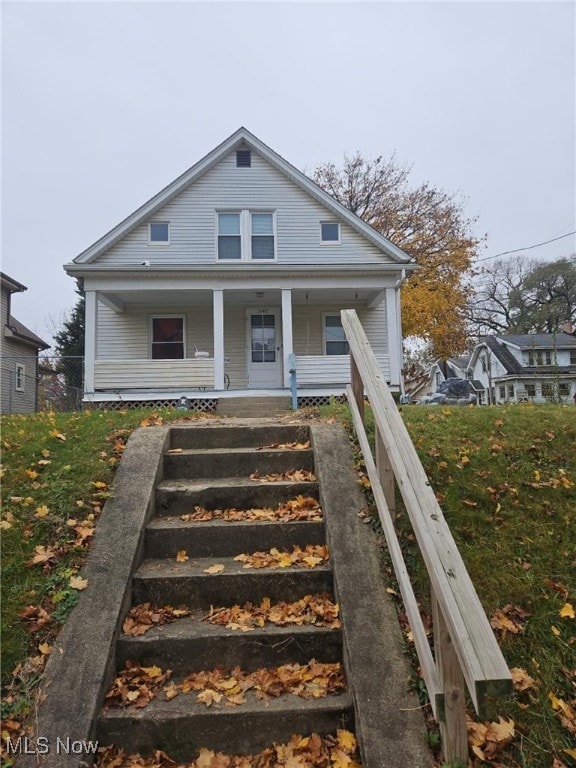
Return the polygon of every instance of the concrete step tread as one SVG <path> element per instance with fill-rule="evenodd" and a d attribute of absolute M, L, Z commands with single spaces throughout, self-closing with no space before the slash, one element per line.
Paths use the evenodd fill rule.
<path fill-rule="evenodd" d="M 337 628 L 318 627 L 312 624 L 300 625 L 292 624 L 281 626 L 270 624 L 247 631 L 235 629 L 201 620 L 203 616 L 207 615 L 208 611 L 195 611 L 193 615 L 180 618 L 170 623 L 158 626 L 154 626 L 143 635 L 135 636 L 122 633 L 122 643 L 136 646 L 153 644 L 161 640 L 167 642 L 189 638 L 194 639 L 211 639 L 217 637 L 227 637 L 242 640 L 247 637 L 253 642 L 265 637 L 275 637 L 280 642 L 293 636 L 299 638 L 312 634 L 316 635 L 333 636 L 341 633 L 341 629 Z"/>
<path fill-rule="evenodd" d="M 302 567 L 268 568 L 244 568 L 244 564 L 231 557 L 200 557 L 190 559 L 184 562 L 166 559 L 149 559 L 144 561 L 135 573 L 134 578 L 142 580 L 149 579 L 173 579 L 180 580 L 188 578 L 223 579 L 240 575 L 263 576 L 280 573 L 297 577 L 301 574 L 313 572 L 331 572 L 330 563 L 317 565 L 313 568 Z M 217 565 L 225 566 L 222 570 L 216 573 L 205 573 L 206 570 Z"/>
<path fill-rule="evenodd" d="M 240 454 L 253 454 L 256 456 L 262 456 L 284 454 L 294 456 L 295 460 L 297 456 L 308 456 L 314 454 L 311 448 L 300 449 L 292 448 L 275 448 L 264 445 L 259 447 L 247 446 L 231 447 L 189 448 L 171 448 L 166 451 L 166 455 L 173 457 L 203 455 L 209 454 L 214 456 Z"/>
<path fill-rule="evenodd" d="M 235 488 L 252 487 L 258 487 L 264 485 L 280 486 L 293 489 L 294 495 L 314 495 L 318 488 L 318 483 L 314 481 L 306 481 L 280 480 L 265 483 L 258 480 L 253 480 L 249 477 L 230 476 L 232 477 L 181 479 L 165 479 L 156 485 L 157 491 L 172 492 L 195 492 L 213 488 L 228 489 L 233 493 Z"/>
<path fill-rule="evenodd" d="M 146 707 L 138 708 L 103 708 L 99 721 L 152 721 L 158 724 L 164 720 L 185 719 L 197 717 L 208 717 L 237 716 L 241 718 L 254 713 L 263 713 L 271 717 L 289 718 L 291 714 L 307 712 L 311 715 L 318 712 L 349 710 L 353 707 L 352 697 L 348 691 L 319 698 L 303 698 L 293 694 L 286 694 L 266 700 L 258 699 L 252 691 L 245 693 L 246 703 L 239 705 L 226 706 L 224 698 L 220 704 L 214 704 L 209 707 L 198 701 L 195 692 L 180 694 L 167 702 L 161 694 L 150 701 Z M 172 679 L 178 684 L 180 675 Z"/>
<path fill-rule="evenodd" d="M 206 521 L 182 520 L 180 515 L 157 515 L 147 526 L 147 530 L 158 531 L 187 530 L 194 526 L 198 535 L 202 530 L 209 531 L 219 530 L 223 535 L 227 531 L 237 531 L 243 528 L 258 528 L 263 529 L 269 526 L 286 528 L 294 526 L 299 529 L 312 529 L 324 526 L 322 521 L 306 520 L 239 520 L 240 521 L 217 519 Z"/>

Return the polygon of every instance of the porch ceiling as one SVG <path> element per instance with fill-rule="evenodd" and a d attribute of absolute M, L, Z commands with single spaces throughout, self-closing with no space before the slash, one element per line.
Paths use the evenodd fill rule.
<path fill-rule="evenodd" d="M 198 290 L 175 290 L 99 291 L 102 300 L 117 311 L 157 306 L 177 307 L 212 306 L 212 290 L 200 289 Z M 292 305 L 320 305 L 329 303 L 344 304 L 366 303 L 375 299 L 381 291 L 367 288 L 333 288 L 329 289 L 296 289 L 292 291 Z M 269 306 L 281 306 L 281 289 L 250 290 L 224 290 L 224 305 Z"/>

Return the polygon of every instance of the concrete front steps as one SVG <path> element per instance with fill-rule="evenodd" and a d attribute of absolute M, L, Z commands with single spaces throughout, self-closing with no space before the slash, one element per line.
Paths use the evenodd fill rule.
<path fill-rule="evenodd" d="M 156 487 L 156 514 L 146 527 L 143 559 L 133 578 L 132 604 L 149 602 L 159 606 L 187 606 L 193 614 L 135 637 L 122 634 L 115 645 L 117 672 L 129 661 L 143 667 L 156 666 L 172 670 L 171 682 L 178 684 L 191 672 L 239 666 L 247 671 L 315 660 L 322 663 L 343 662 L 342 630 L 311 626 L 264 626 L 248 633 L 200 621 L 211 607 L 260 602 L 266 597 L 273 602 L 292 602 L 310 593 L 333 593 L 333 574 L 331 562 L 311 568 L 246 568 L 234 558 L 237 554 L 271 550 L 290 551 L 296 545 L 325 544 L 325 523 L 313 521 L 281 522 L 189 522 L 179 518 L 199 506 L 209 509 L 274 507 L 299 495 L 320 497 L 316 480 L 261 482 L 249 479 L 252 473 L 266 474 L 298 470 L 315 471 L 314 452 L 269 446 L 307 442 L 311 437 L 308 426 L 232 426 L 171 427 L 170 446 L 164 458 L 164 476 Z M 115 744 L 130 753 L 148 754 L 160 748 L 176 760 L 191 760 L 203 748 L 234 754 L 252 754 L 278 743 L 287 742 L 294 733 L 326 735 L 344 727 L 354 731 L 354 705 L 350 689 L 335 695 L 306 699 L 288 693 L 264 702 L 249 691 L 242 706 L 204 706 L 192 691 L 167 701 L 161 692 L 146 707 L 118 709 L 104 707 L 98 720 L 97 735 L 100 745 Z M 184 549 L 189 560 L 177 563 L 176 554 Z M 221 573 L 205 573 L 215 564 L 225 566 Z"/>
<path fill-rule="evenodd" d="M 260 418 L 272 416 L 281 413 L 290 411 L 291 405 L 291 399 L 287 396 L 239 396 L 241 397 L 219 398 L 216 411 L 219 416 L 224 416 L 248 418 Z"/>

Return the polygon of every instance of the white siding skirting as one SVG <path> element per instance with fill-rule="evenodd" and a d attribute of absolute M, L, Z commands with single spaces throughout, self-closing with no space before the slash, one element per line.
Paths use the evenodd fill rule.
<path fill-rule="evenodd" d="M 321 385 L 342 384 L 350 383 L 350 355 L 327 356 L 319 355 L 317 356 L 296 356 L 296 378 L 298 388 Z M 389 355 L 380 354 L 376 355 L 379 367 L 388 381 L 390 377 Z"/>
<path fill-rule="evenodd" d="M 158 360 L 126 360 L 122 361 L 100 360 L 95 362 L 95 389 L 99 390 L 132 389 L 152 389 L 156 388 L 169 389 L 179 389 L 212 388 L 214 383 L 214 359 Z"/>

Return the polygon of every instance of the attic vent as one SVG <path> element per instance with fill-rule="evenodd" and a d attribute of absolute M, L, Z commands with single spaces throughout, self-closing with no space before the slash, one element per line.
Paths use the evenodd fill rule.
<path fill-rule="evenodd" d="M 236 167 L 251 167 L 251 150 L 236 150 Z"/>

